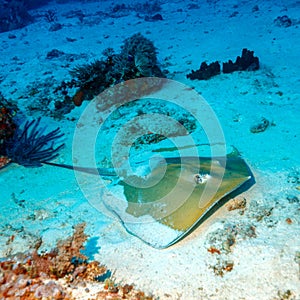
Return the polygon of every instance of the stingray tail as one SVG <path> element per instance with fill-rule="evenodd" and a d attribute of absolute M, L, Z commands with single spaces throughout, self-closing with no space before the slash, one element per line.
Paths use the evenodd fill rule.
<path fill-rule="evenodd" d="M 69 169 L 86 173 L 94 175 L 107 176 L 115 176 L 117 175 L 114 170 L 113 168 L 92 168 L 75 166 L 64 164 L 59 164 L 51 162 L 42 162 L 45 164 L 58 167 Z"/>

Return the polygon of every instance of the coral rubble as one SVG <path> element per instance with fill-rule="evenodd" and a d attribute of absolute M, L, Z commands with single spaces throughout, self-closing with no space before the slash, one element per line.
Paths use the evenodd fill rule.
<path fill-rule="evenodd" d="M 140 299 L 149 300 L 154 299 L 150 296 L 146 296 L 143 292 L 135 290 L 133 286 L 126 284 L 122 286 L 115 283 L 111 277 L 107 277 L 103 282 L 99 282 L 102 275 L 107 273 L 107 267 L 100 265 L 97 261 L 88 262 L 87 257 L 81 253 L 88 236 L 84 233 L 85 223 L 82 223 L 75 226 L 73 235 L 65 240 L 58 242 L 56 247 L 48 253 L 39 254 L 38 251 L 42 241 L 38 241 L 33 252 L 25 253 L 19 253 L 13 256 L 0 261 L 0 299 L 19 299 L 23 300 L 38 299 L 63 299 L 68 300 L 82 298 L 82 293 L 79 298 L 78 288 L 83 287 L 82 292 L 89 299 Z"/>

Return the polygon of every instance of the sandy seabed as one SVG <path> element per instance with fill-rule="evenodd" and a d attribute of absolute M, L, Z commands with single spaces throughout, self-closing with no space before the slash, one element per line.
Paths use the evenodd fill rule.
<path fill-rule="evenodd" d="M 103 187 L 89 176 L 79 186 L 73 171 L 47 166 L 36 168 L 26 168 L 16 165 L 12 165 L 0 171 L 1 193 L 0 210 L 0 258 L 29 249 L 36 238 L 41 237 L 43 241 L 42 249 L 49 251 L 57 241 L 71 234 L 73 225 L 83 222 L 87 224 L 86 231 L 97 243 L 92 250 L 87 248 L 93 258 L 106 265 L 117 282 L 134 284 L 138 288 L 160 299 L 300 299 L 300 191 L 300 142 L 299 99 L 300 82 L 299 77 L 300 65 L 299 2 L 290 0 L 285 2 L 255 1 L 248 3 L 238 3 L 234 1 L 204 1 L 196 7 L 194 1 L 163 1 L 161 13 L 163 21 L 145 22 L 133 13 L 118 18 L 106 16 L 96 22 L 80 23 L 77 19 L 64 17 L 64 13 L 81 8 L 87 15 L 93 11 L 108 11 L 110 5 L 108 1 L 80 4 L 52 4 L 42 10 L 56 8 L 59 21 L 63 26 L 61 30 L 54 32 L 48 31 L 49 24 L 42 18 L 27 27 L 8 33 L 1 33 L 1 92 L 6 98 L 17 101 L 20 108 L 26 108 L 35 101 L 28 91 L 35 89 L 49 97 L 55 98 L 47 82 L 58 83 L 70 79 L 68 69 L 100 57 L 103 50 L 110 47 L 118 50 L 124 39 L 139 31 L 153 41 L 158 50 L 158 59 L 169 71 L 170 78 L 192 87 L 202 95 L 215 112 L 222 127 L 228 148 L 233 144 L 251 167 L 256 183 L 237 198 L 246 200 L 246 206 L 230 211 L 226 205 L 222 207 L 185 239 L 170 248 L 162 250 L 153 249 L 135 237 L 128 234 L 117 219 L 98 207 L 99 192 Z M 243 48 L 253 50 L 261 65 L 259 71 L 222 74 L 205 81 L 187 80 L 186 74 L 199 68 L 200 62 L 227 61 L 240 55 Z M 77 122 L 86 104 L 57 121 L 46 114 L 44 120 L 50 128 L 60 127 L 65 134 L 65 146 L 57 162 L 72 163 L 72 139 Z M 54 48 L 66 53 L 77 55 L 75 61 L 68 61 L 66 56 L 50 60 L 45 57 Z M 271 125 L 262 133 L 251 133 L 250 128 L 260 122 L 262 117 L 268 119 Z M 282 15 L 288 15 L 294 23 L 289 27 L 279 27 L 273 20 Z M 90 299 L 86 292 L 76 296 L 81 299 Z M 14 243 L 7 243 L 8 237 L 15 234 Z M 87 185 L 88 195 L 82 193 L 81 187 Z M 14 39 L 8 37 L 12 33 L 16 35 Z M 40 112 L 32 112 L 33 116 L 38 116 Z M 70 43 L 67 38 L 77 39 Z M 255 4 L 259 9 L 253 11 Z"/>

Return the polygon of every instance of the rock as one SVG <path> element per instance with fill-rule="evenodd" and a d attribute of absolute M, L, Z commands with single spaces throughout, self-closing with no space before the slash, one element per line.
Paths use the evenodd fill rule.
<path fill-rule="evenodd" d="M 265 118 L 262 118 L 260 123 L 258 123 L 258 124 L 251 127 L 250 130 L 253 133 L 259 133 L 264 131 L 270 126 L 270 122 Z"/>
<path fill-rule="evenodd" d="M 292 26 L 292 22 L 290 18 L 286 15 L 282 16 L 279 16 L 274 20 L 274 24 L 279 27 L 288 27 Z"/>
<path fill-rule="evenodd" d="M 206 62 L 202 62 L 199 70 L 194 71 L 193 69 L 190 74 L 187 74 L 187 78 L 191 79 L 192 80 L 196 79 L 201 80 L 205 80 L 209 79 L 214 76 L 220 74 L 220 66 L 219 62 L 216 61 L 208 65 L 207 64 Z"/>
<path fill-rule="evenodd" d="M 237 56 L 236 61 L 229 60 L 228 62 L 223 63 L 223 73 L 231 73 L 237 71 L 253 71 L 259 69 L 259 59 L 253 55 L 254 51 L 251 51 L 245 48 L 242 51 L 242 56 Z M 221 69 L 220 65 L 218 61 L 208 64 L 206 62 L 202 62 L 199 70 L 192 70 L 190 74 L 187 74 L 187 78 L 192 80 L 196 79 L 201 80 L 206 80 L 212 77 L 221 73 Z"/>
<path fill-rule="evenodd" d="M 57 31 L 61 29 L 62 29 L 63 26 L 59 23 L 54 23 L 50 26 L 49 31 L 53 31 L 51 32 L 56 31 Z"/>
<path fill-rule="evenodd" d="M 66 37 L 66 40 L 69 42 L 74 42 L 78 40 L 75 38 Z"/>
<path fill-rule="evenodd" d="M 57 58 L 63 56 L 65 53 L 62 51 L 55 49 L 52 50 L 47 53 L 47 54 L 46 58 L 49 59 Z"/>
<path fill-rule="evenodd" d="M 161 20 L 163 20 L 163 18 L 161 14 L 156 14 L 152 16 L 152 20 L 156 21 Z"/>
<path fill-rule="evenodd" d="M 227 62 L 223 64 L 223 73 L 231 73 L 237 71 L 251 71 L 258 70 L 259 68 L 259 59 L 253 55 L 254 51 L 251 51 L 245 48 L 242 50 L 242 54 L 241 58 L 240 56 L 237 57 L 235 62 L 233 63 L 231 59 Z"/>

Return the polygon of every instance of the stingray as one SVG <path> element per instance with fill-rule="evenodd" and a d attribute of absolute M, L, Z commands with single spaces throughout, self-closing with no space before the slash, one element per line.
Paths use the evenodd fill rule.
<path fill-rule="evenodd" d="M 71 169 L 78 171 L 96 175 L 112 179 L 108 187 L 108 194 L 114 194 L 115 190 L 118 196 L 112 198 L 103 193 L 101 198 L 105 208 L 117 217 L 127 232 L 153 247 L 159 249 L 170 247 L 188 235 L 209 217 L 228 200 L 249 188 L 254 182 L 254 178 L 247 164 L 236 150 L 225 157 L 167 157 L 158 162 L 147 177 L 146 183 L 151 183 L 145 186 L 145 177 L 133 175 L 120 179 L 113 168 L 90 168 L 45 162 L 49 165 Z"/>
<path fill-rule="evenodd" d="M 147 182 L 154 182 L 155 184 L 148 186 L 144 186 L 144 178 L 133 175 L 123 178 L 119 178 L 116 172 L 111 168 L 90 168 L 45 162 L 49 165 L 71 169 L 78 171 L 96 175 L 111 179 L 111 184 L 108 185 L 108 193 L 113 195 L 115 189 L 118 197 L 107 197 L 105 191 L 102 195 L 102 205 L 117 217 L 127 232 L 153 247 L 159 249 L 167 248 L 181 240 L 189 234 L 209 217 L 228 200 L 249 188 L 254 182 L 254 178 L 247 164 L 237 151 L 233 152 L 225 157 L 180 157 L 164 158 L 160 164 L 159 160 L 147 178 Z M 120 187 L 122 192 L 120 197 Z"/>
<path fill-rule="evenodd" d="M 127 231 L 153 247 L 161 249 L 171 246 L 188 235 L 228 200 L 250 187 L 254 182 L 254 178 L 248 166 L 237 151 L 233 152 L 225 157 L 183 157 L 165 158 L 163 164 L 158 164 L 152 169 L 147 181 L 158 183 L 146 187 L 140 184 L 141 179 L 137 176 L 131 176 L 130 180 L 121 180 L 113 183 L 116 187 L 123 186 L 123 200 L 126 204 L 117 201 L 110 202 L 108 198 L 104 205 L 117 216 Z M 154 221 L 163 226 L 152 226 Z M 113 186 L 109 190 L 113 192 Z"/>
<path fill-rule="evenodd" d="M 26 122 L 23 130 L 16 133 L 14 138 L 6 145 L 6 155 L 9 163 L 16 163 L 28 167 L 39 167 L 45 164 L 100 176 L 112 179 L 108 187 L 110 193 L 117 191 L 118 197 L 112 197 L 104 192 L 102 199 L 104 206 L 119 219 L 127 232 L 137 237 L 149 245 L 160 249 L 169 247 L 184 238 L 210 216 L 227 200 L 251 186 L 254 182 L 253 176 L 248 166 L 237 151 L 223 157 L 167 157 L 156 162 L 147 176 L 132 175 L 119 178 L 116 171 L 112 168 L 91 168 L 51 162 L 58 156 L 59 149 L 63 148 L 63 144 L 57 146 L 53 143 L 63 136 L 57 129 L 45 135 L 43 130 L 39 130 L 39 121 Z"/>

